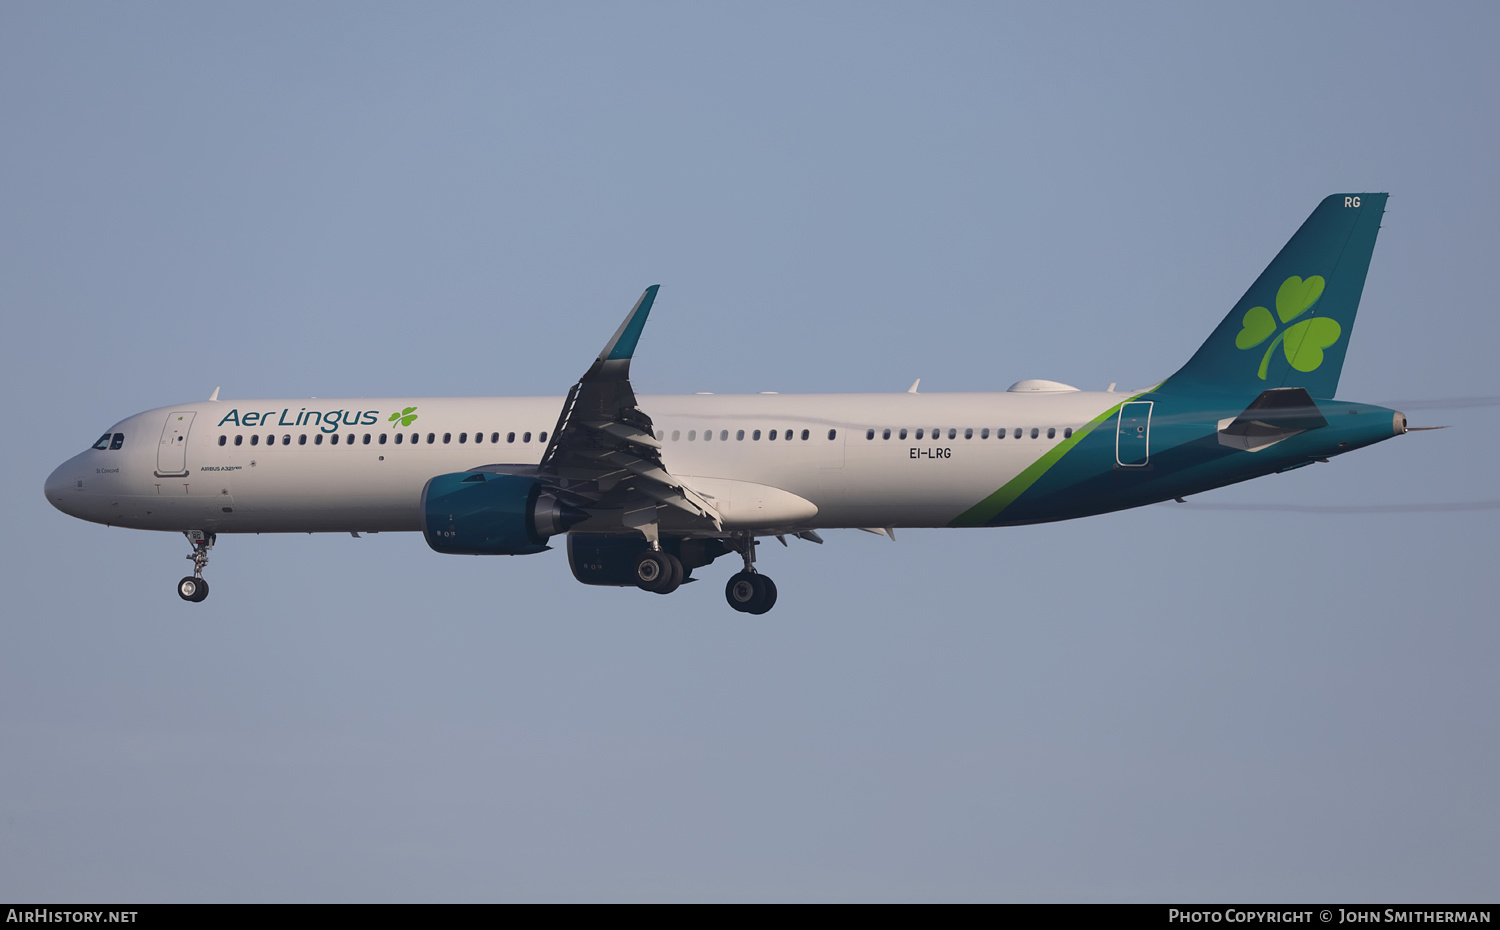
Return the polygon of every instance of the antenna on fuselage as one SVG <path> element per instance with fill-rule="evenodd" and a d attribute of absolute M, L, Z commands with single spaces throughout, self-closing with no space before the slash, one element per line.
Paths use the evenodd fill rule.
<path fill-rule="evenodd" d="M 216 401 L 219 399 L 219 395 L 220 387 L 216 386 L 208 400 L 211 401 Z"/>
<path fill-rule="evenodd" d="M 918 386 L 920 383 L 920 378 L 916 379 L 906 393 L 914 394 L 918 394 Z"/>

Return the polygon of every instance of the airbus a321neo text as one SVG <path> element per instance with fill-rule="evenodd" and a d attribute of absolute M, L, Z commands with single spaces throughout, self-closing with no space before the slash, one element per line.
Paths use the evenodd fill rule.
<path fill-rule="evenodd" d="M 1316 209 L 1187 363 L 1153 388 L 1130 392 L 1084 391 L 1053 381 L 1025 380 L 1000 393 L 789 394 L 636 396 L 629 379 L 631 361 L 658 290 L 649 286 L 566 397 L 219 400 L 181 403 L 128 416 L 54 471 L 44 484 L 47 499 L 65 514 L 112 526 L 186 533 L 195 570 L 177 584 L 181 599 L 201 602 L 209 591 L 203 568 L 220 533 L 420 531 L 432 549 L 449 554 L 531 555 L 565 536 L 571 569 L 580 582 L 668 594 L 723 555 L 739 560 L 724 593 L 734 610 L 760 615 L 774 606 L 777 586 L 755 566 L 758 539 L 794 536 L 817 543 L 820 529 L 859 528 L 889 535 L 904 527 L 997 527 L 1063 520 L 1151 504 L 1322 461 L 1407 432 L 1404 414 L 1381 406 L 1333 400 L 1387 198 L 1383 193 L 1330 195 Z"/>

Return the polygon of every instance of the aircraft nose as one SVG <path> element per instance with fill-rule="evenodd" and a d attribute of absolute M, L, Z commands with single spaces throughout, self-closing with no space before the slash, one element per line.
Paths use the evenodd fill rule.
<path fill-rule="evenodd" d="M 44 495 L 51 504 L 62 512 L 72 515 L 72 510 L 67 506 L 71 494 L 76 491 L 78 479 L 75 474 L 76 470 L 71 460 L 57 467 L 46 480 L 44 487 Z"/>

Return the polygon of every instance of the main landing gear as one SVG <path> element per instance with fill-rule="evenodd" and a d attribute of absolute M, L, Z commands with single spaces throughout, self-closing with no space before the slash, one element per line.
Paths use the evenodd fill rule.
<path fill-rule="evenodd" d="M 203 570 L 209 560 L 209 551 L 213 548 L 216 538 L 216 534 L 198 530 L 184 532 L 193 547 L 193 552 L 185 557 L 194 562 L 194 571 L 192 575 L 186 576 L 178 582 L 177 591 L 182 600 L 192 602 L 202 602 L 209 594 L 209 585 L 203 577 Z"/>
<path fill-rule="evenodd" d="M 731 577 L 726 585 L 725 594 L 727 602 L 736 611 L 759 615 L 767 612 L 776 604 L 777 590 L 775 583 L 768 576 L 758 573 L 754 567 L 756 540 L 747 533 L 740 539 L 737 547 L 744 559 L 744 569 Z"/>
<path fill-rule="evenodd" d="M 768 577 L 754 568 L 756 541 L 751 533 L 746 532 L 729 538 L 678 541 L 683 547 L 681 556 L 656 545 L 641 552 L 634 560 L 631 579 L 639 589 L 660 594 L 670 594 L 691 578 L 691 569 L 684 566 L 683 558 L 693 567 L 708 564 L 728 550 L 739 552 L 744 561 L 744 569 L 730 577 L 725 589 L 726 600 L 733 609 L 739 612 L 757 615 L 767 613 L 777 601 L 777 585 Z M 705 552 L 705 544 L 712 544 L 712 550 Z"/>
<path fill-rule="evenodd" d="M 684 581 L 688 573 L 679 559 L 670 553 L 660 549 L 648 549 L 637 560 L 634 572 L 637 586 L 644 590 L 660 594 L 668 594 L 677 590 Z"/>

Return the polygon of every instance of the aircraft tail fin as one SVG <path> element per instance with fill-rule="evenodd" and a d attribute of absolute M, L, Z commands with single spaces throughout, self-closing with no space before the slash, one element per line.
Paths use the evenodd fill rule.
<path fill-rule="evenodd" d="M 1388 194 L 1382 193 L 1334 194 L 1324 199 L 1189 361 L 1157 389 L 1164 392 L 1208 392 L 1256 395 L 1271 388 L 1304 387 L 1313 398 L 1334 397 Z"/>

